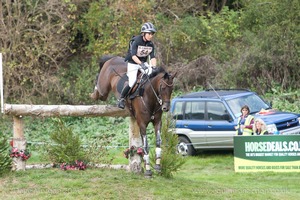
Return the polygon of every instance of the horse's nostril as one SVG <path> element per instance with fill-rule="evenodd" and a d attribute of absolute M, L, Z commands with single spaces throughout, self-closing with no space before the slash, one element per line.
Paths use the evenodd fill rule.
<path fill-rule="evenodd" d="M 167 112 L 169 109 L 166 107 L 162 107 L 162 111 Z"/>

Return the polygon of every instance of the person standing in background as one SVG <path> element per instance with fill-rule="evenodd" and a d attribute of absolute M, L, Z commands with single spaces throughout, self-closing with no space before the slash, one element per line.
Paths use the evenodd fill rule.
<path fill-rule="evenodd" d="M 236 135 L 252 136 L 251 135 L 253 134 L 253 130 L 254 118 L 251 114 L 250 116 L 250 110 L 248 106 L 246 105 L 244 105 L 241 109 L 241 113 L 242 113 L 240 117 L 238 118 L 238 122 L 237 126 L 234 127 L 236 131 Z"/>
<path fill-rule="evenodd" d="M 268 131 L 266 130 L 266 126 L 265 122 L 261 119 L 256 119 L 253 127 L 253 135 L 268 135 Z"/>

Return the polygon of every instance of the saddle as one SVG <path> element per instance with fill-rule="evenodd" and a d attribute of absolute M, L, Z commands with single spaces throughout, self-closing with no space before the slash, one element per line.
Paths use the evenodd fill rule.
<path fill-rule="evenodd" d="M 144 74 L 139 71 L 137 76 L 137 80 L 133 87 L 132 86 L 131 90 L 128 95 L 130 99 L 131 100 L 138 96 L 143 96 L 144 90 L 144 86 L 148 78 L 151 78 L 146 76 L 149 76 L 146 74 Z M 128 84 L 128 78 L 127 74 L 124 74 L 118 82 L 117 85 L 117 90 L 120 94 L 124 86 Z"/>

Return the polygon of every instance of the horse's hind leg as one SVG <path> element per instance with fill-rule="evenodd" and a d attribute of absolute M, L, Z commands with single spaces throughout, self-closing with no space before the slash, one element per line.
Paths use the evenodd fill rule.
<path fill-rule="evenodd" d="M 90 93 L 90 98 L 94 100 L 96 100 L 100 99 L 102 101 L 106 101 L 106 99 L 107 99 L 110 88 L 106 89 L 109 91 L 107 91 L 103 94 L 104 93 L 100 92 L 100 84 L 98 79 L 99 75 L 99 73 L 96 77 L 95 87 L 93 93 Z M 109 87 L 109 85 L 106 85 L 106 87 Z"/>
<path fill-rule="evenodd" d="M 99 92 L 95 86 L 94 92 L 93 90 L 93 93 L 90 93 L 90 98 L 94 100 L 98 100 L 100 95 Z"/>
<path fill-rule="evenodd" d="M 99 74 L 100 73 L 97 73 L 95 81 L 95 85 L 93 93 L 90 93 L 90 98 L 94 100 L 98 100 L 99 99 L 99 95 L 100 95 L 98 90 L 97 85 Z"/>

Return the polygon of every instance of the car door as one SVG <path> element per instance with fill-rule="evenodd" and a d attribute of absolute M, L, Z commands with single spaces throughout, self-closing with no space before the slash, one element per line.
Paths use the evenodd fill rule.
<path fill-rule="evenodd" d="M 174 106 L 178 108 L 174 112 L 178 117 L 177 116 L 176 126 L 176 133 L 184 135 L 188 137 L 196 150 L 198 148 L 206 145 L 206 141 L 205 137 L 207 124 L 206 126 L 205 121 L 205 101 L 190 100 L 190 101 L 181 102 L 177 102 L 178 104 Z"/>
<path fill-rule="evenodd" d="M 234 126 L 235 124 L 233 120 L 230 117 L 226 108 L 223 103 L 224 102 L 216 101 L 207 101 L 206 107 L 207 111 L 207 116 L 206 123 L 207 125 L 206 130 L 206 136 L 205 134 L 206 140 L 207 148 L 217 149 L 220 148 L 233 148 L 233 137 L 235 134 Z"/>

